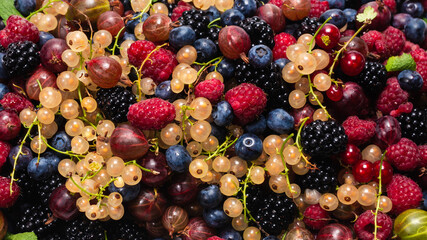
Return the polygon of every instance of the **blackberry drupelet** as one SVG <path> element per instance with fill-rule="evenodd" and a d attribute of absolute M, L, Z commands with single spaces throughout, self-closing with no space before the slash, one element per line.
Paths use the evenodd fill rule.
<path fill-rule="evenodd" d="M 54 230 L 59 220 L 51 219 L 52 214 L 48 207 L 40 204 L 36 204 L 24 210 L 17 223 L 16 226 L 18 232 L 29 232 L 33 231 L 40 239 L 49 233 Z"/>
<path fill-rule="evenodd" d="M 410 139 L 419 145 L 426 144 L 427 142 L 427 108 L 415 108 L 409 113 L 404 113 L 397 118 L 401 128 L 402 136 Z"/>
<path fill-rule="evenodd" d="M 106 226 L 110 226 L 108 229 L 108 239 L 134 240 L 135 239 L 146 239 L 148 238 L 144 229 L 144 228 L 140 227 L 130 220 L 125 218 L 120 219 L 122 220 L 116 221 L 109 221 Z"/>
<path fill-rule="evenodd" d="M 104 234 L 104 230 L 100 222 L 98 221 L 91 221 L 86 218 L 87 217 L 83 217 L 72 221 L 65 227 L 65 237 L 69 240 L 104 240 L 105 238 Z"/>
<path fill-rule="evenodd" d="M 47 207 L 50 195 L 56 188 L 64 184 L 65 184 L 65 178 L 64 178 L 60 175 L 58 173 L 54 173 L 52 176 L 45 180 L 41 181 L 35 182 L 35 187 L 37 190 L 37 194 L 42 204 L 46 205 Z"/>
<path fill-rule="evenodd" d="M 376 96 L 380 94 L 386 85 L 387 79 L 387 72 L 384 65 L 380 63 L 368 61 L 365 64 L 364 68 L 361 73 L 357 76 L 353 78 L 355 82 L 362 86 L 363 89 L 368 93 Z"/>
<path fill-rule="evenodd" d="M 40 63 L 40 58 L 37 44 L 30 41 L 25 41 L 21 42 L 11 43 L 8 47 L 4 56 L 3 57 L 3 63 L 5 68 L 7 72 L 11 77 L 19 75 L 25 75 L 31 73 Z"/>
<path fill-rule="evenodd" d="M 280 68 L 274 63 L 267 67 L 258 69 L 253 67 L 249 64 L 240 60 L 236 63 L 235 76 L 238 83 L 251 83 L 256 85 L 262 89 L 267 95 L 268 102 L 266 107 L 271 110 L 272 109 L 279 108 L 290 109 L 288 98 L 290 92 L 288 87 L 285 81 L 282 80 Z"/>
<path fill-rule="evenodd" d="M 134 95 L 128 90 L 119 86 L 108 89 L 101 89 L 97 92 L 97 96 L 96 98 L 98 105 L 106 116 L 114 122 L 116 123 L 125 122 L 127 121 L 127 115 L 130 105 L 136 103 L 136 99 Z"/>
<path fill-rule="evenodd" d="M 6 50 L 1 44 L 0 46 L 0 53 L 5 53 L 6 51 Z"/>
<path fill-rule="evenodd" d="M 310 123 L 304 127 L 301 133 L 301 141 L 304 152 L 308 154 L 312 157 L 327 157 L 341 152 L 345 150 L 348 138 L 343 127 L 335 121 L 331 120 L 325 121 L 317 120 L 311 123 Z"/>
<path fill-rule="evenodd" d="M 179 1 L 171 0 L 159 0 L 161 1 L 157 1 L 163 3 L 167 6 L 168 10 L 168 16 L 171 17 L 173 9 L 178 5 L 176 3 Z"/>
<path fill-rule="evenodd" d="M 202 10 L 190 9 L 192 10 L 185 11 L 179 19 L 179 22 L 183 25 L 187 25 L 189 26 L 195 31 L 196 35 L 196 39 L 202 38 L 206 38 L 209 36 L 208 31 L 208 24 L 210 23 L 209 18 L 206 12 L 203 12 Z"/>
<path fill-rule="evenodd" d="M 247 18 L 241 21 L 240 20 L 239 26 L 243 28 L 248 34 L 250 37 L 252 46 L 260 44 L 263 44 L 267 46 L 272 49 L 274 46 L 274 34 L 272 28 L 263 20 L 256 16 L 255 17 Z"/>
<path fill-rule="evenodd" d="M 312 158 L 311 161 L 316 165 L 317 169 L 311 169 L 304 175 L 297 176 L 296 182 L 300 187 L 302 193 L 307 189 L 317 190 L 321 193 L 325 193 L 334 190 L 337 184 L 337 176 L 338 172 L 336 168 L 337 164 L 332 163 L 333 160 L 325 158 L 316 159 Z"/>
<path fill-rule="evenodd" d="M 286 230 L 289 224 L 292 223 L 297 212 L 297 208 L 293 201 L 284 194 L 277 194 L 272 191 L 268 186 L 256 185 L 252 185 L 247 187 L 246 193 L 247 207 L 251 214 L 259 223 L 262 229 L 268 233 L 274 235 L 278 235 L 284 230 Z"/>
<path fill-rule="evenodd" d="M 18 178 L 17 183 L 21 190 L 21 196 L 25 199 L 30 199 L 34 200 L 34 196 L 37 196 L 37 192 L 36 183 L 28 174 L 26 170 L 24 171 L 22 171 L 16 172 L 17 180 Z"/>
<path fill-rule="evenodd" d="M 217 27 L 214 26 L 214 27 L 209 28 L 208 32 L 208 36 L 207 38 L 211 40 L 216 44 L 218 49 L 219 49 L 218 45 L 218 41 L 219 33 L 221 29 Z"/>
<path fill-rule="evenodd" d="M 316 17 L 310 18 L 307 17 L 303 19 L 299 26 L 295 31 L 294 33 L 294 37 L 297 39 L 302 35 L 306 33 L 308 33 L 312 35 L 314 35 L 318 27 L 320 27 L 321 24 Z"/>
<path fill-rule="evenodd" d="M 40 237 L 38 235 L 38 239 L 43 240 L 67 240 L 63 238 L 62 235 L 61 235 L 57 232 L 53 232 L 47 235 L 48 236 Z"/>

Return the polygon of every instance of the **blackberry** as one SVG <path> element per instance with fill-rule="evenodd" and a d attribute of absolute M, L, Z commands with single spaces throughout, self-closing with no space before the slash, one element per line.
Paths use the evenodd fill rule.
<path fill-rule="evenodd" d="M 219 33 L 221 29 L 217 27 L 213 27 L 209 28 L 208 32 L 208 36 L 207 38 L 211 40 L 217 45 L 217 49 L 219 49 L 218 44 L 218 39 Z"/>
<path fill-rule="evenodd" d="M 21 195 L 26 199 L 33 199 L 34 196 L 37 196 L 37 192 L 36 183 L 28 174 L 26 170 L 25 171 L 19 172 L 17 172 L 17 183 L 21 190 Z"/>
<path fill-rule="evenodd" d="M 195 31 L 196 35 L 196 39 L 203 38 L 207 38 L 208 36 L 208 25 L 210 22 L 207 13 L 201 10 L 191 9 L 192 10 L 185 11 L 179 19 L 179 22 L 183 25 L 187 25 L 189 26 Z"/>
<path fill-rule="evenodd" d="M 268 66 L 264 68 L 255 68 L 249 64 L 239 60 L 236 65 L 235 73 L 235 77 L 238 83 L 251 83 L 256 85 L 262 89 L 267 95 L 268 102 L 267 105 L 268 109 L 282 108 L 287 109 L 291 109 L 288 101 L 289 89 L 285 81 L 282 80 L 280 68 L 274 63 L 272 63 Z"/>
<path fill-rule="evenodd" d="M 353 79 L 355 82 L 362 86 L 363 89 L 368 93 L 373 95 L 377 95 L 382 92 L 386 85 L 387 77 L 387 72 L 384 65 L 380 63 L 368 61 L 367 63 L 366 61 L 364 68 L 360 74 Z"/>
<path fill-rule="evenodd" d="M 318 27 L 320 27 L 321 24 L 316 17 L 310 18 L 307 17 L 303 19 L 299 26 L 295 31 L 294 33 L 294 37 L 297 39 L 302 35 L 306 33 L 308 33 L 312 35 L 314 35 Z"/>
<path fill-rule="evenodd" d="M 96 98 L 98 105 L 102 110 L 105 115 L 114 122 L 118 123 L 127 121 L 127 115 L 130 105 L 136 103 L 136 99 L 134 95 L 128 90 L 119 86 L 107 89 L 101 89 L 97 92 L 97 96 Z"/>
<path fill-rule="evenodd" d="M 52 214 L 48 207 L 40 204 L 36 204 L 26 209 L 25 210 L 16 224 L 17 232 L 29 232 L 33 231 L 37 236 L 42 237 L 46 235 L 50 232 L 54 230 L 59 220 L 51 219 Z"/>
<path fill-rule="evenodd" d="M 38 235 L 38 239 L 43 240 L 67 240 L 65 239 L 57 232 L 53 232 L 47 235 L 48 236 L 40 237 Z"/>
<path fill-rule="evenodd" d="M 404 113 L 397 118 L 401 128 L 402 137 L 408 138 L 420 145 L 427 143 L 427 108 L 415 108 L 409 113 Z"/>
<path fill-rule="evenodd" d="M 272 235 L 279 235 L 282 231 L 287 229 L 288 225 L 293 222 L 295 216 L 297 212 L 297 208 L 293 201 L 284 194 L 277 194 L 270 190 L 269 186 L 257 185 L 253 185 L 248 187 L 246 193 L 247 207 L 251 214 L 259 223 L 262 229 L 268 233 Z"/>
<path fill-rule="evenodd" d="M 263 20 L 256 16 L 255 17 L 247 18 L 241 21 L 240 20 L 239 26 L 243 28 L 248 34 L 250 37 L 252 46 L 260 44 L 263 44 L 267 46 L 272 49 L 274 46 L 274 34 L 272 28 Z"/>
<path fill-rule="evenodd" d="M 177 5 L 177 4 L 175 3 L 179 1 L 171 0 L 159 0 L 161 1 L 157 1 L 163 3 L 167 6 L 168 10 L 168 16 L 171 17 L 173 10 Z"/>
<path fill-rule="evenodd" d="M 308 154 L 312 157 L 327 157 L 341 152 L 345 150 L 348 139 L 343 127 L 339 124 L 333 120 L 325 121 L 317 120 L 309 124 L 304 127 L 301 133 L 301 141 L 303 148 L 304 152 Z"/>
<path fill-rule="evenodd" d="M 65 184 L 65 178 L 64 178 L 58 173 L 54 173 L 52 176 L 45 180 L 36 182 L 35 185 L 36 190 L 37 188 L 37 194 L 42 204 L 46 205 L 47 207 L 50 195 L 56 188 L 64 184 Z"/>
<path fill-rule="evenodd" d="M 0 53 L 5 53 L 6 51 L 6 50 L 1 44 L 0 46 Z"/>
<path fill-rule="evenodd" d="M 133 222 L 133 221 L 123 218 L 121 220 L 117 221 L 111 221 L 106 224 L 109 226 L 108 239 L 134 240 L 135 239 L 147 239 L 146 233 L 144 229 L 145 228 L 140 227 Z"/>
<path fill-rule="evenodd" d="M 68 224 L 65 228 L 65 237 L 69 240 L 103 240 L 105 239 L 104 232 L 105 231 L 99 221 L 91 221 L 87 219 L 83 216 L 82 218 L 74 220 Z"/>
<path fill-rule="evenodd" d="M 338 165 L 332 163 L 330 159 L 323 158 L 317 159 L 312 158 L 311 161 L 316 164 L 317 169 L 312 169 L 308 171 L 305 175 L 297 176 L 296 182 L 300 187 L 302 193 L 307 189 L 317 190 L 321 193 L 325 193 L 334 190 L 337 184 L 337 179 L 338 171 L 336 167 L 334 167 Z"/>
<path fill-rule="evenodd" d="M 40 63 L 40 58 L 37 44 L 30 41 L 25 41 L 21 42 L 11 43 L 8 47 L 4 56 L 3 57 L 3 63 L 6 70 L 9 76 L 13 77 L 18 75 L 27 74 L 31 73 Z"/>

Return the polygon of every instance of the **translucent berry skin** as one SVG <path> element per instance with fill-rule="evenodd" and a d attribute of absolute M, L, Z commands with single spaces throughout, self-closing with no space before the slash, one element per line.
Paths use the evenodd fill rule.
<path fill-rule="evenodd" d="M 327 225 L 321 229 L 317 235 L 317 240 L 352 240 L 353 238 L 353 234 L 351 230 L 346 226 L 338 223 L 333 223 L 328 225 Z"/>
<path fill-rule="evenodd" d="M 343 97 L 343 90 L 341 86 L 337 86 L 336 84 L 332 84 L 331 86 L 326 92 L 327 97 L 332 101 L 336 102 L 341 100 Z"/>
<path fill-rule="evenodd" d="M 342 163 L 350 165 L 353 165 L 357 163 L 362 157 L 360 149 L 355 145 L 351 144 L 347 144 L 346 150 L 342 153 L 341 154 L 341 159 Z"/>
<path fill-rule="evenodd" d="M 219 47 L 221 51 L 226 58 L 232 59 L 236 59 L 240 57 L 241 53 L 246 53 L 250 50 L 251 43 L 249 35 L 241 28 L 237 26 L 228 26 L 223 28 L 222 28 L 219 34 L 218 41 Z"/>
<path fill-rule="evenodd" d="M 112 88 L 117 84 L 120 79 L 122 72 L 122 67 L 117 61 L 112 58 L 104 56 L 100 56 L 102 57 L 97 57 L 88 62 L 87 63 L 87 68 L 89 76 L 95 84 L 102 88 Z"/>
<path fill-rule="evenodd" d="M 383 161 L 381 169 L 381 180 L 382 184 L 386 185 L 392 180 L 393 174 L 393 169 L 391 165 L 388 161 Z M 380 181 L 379 180 L 378 178 L 379 176 L 380 169 L 381 163 L 381 161 L 377 161 L 373 163 L 373 172 L 374 176 L 373 177 L 376 182 Z"/>
<path fill-rule="evenodd" d="M 71 195 L 67 188 L 63 185 L 54 190 L 51 194 L 49 200 L 49 207 L 55 217 L 67 221 L 72 219 L 77 216 L 78 212 L 79 212 L 76 206 L 76 201 L 79 195 L 77 194 Z"/>
<path fill-rule="evenodd" d="M 372 179 L 373 173 L 373 168 L 372 163 L 366 160 L 361 160 L 353 166 L 353 174 L 356 180 L 356 181 L 360 182 L 364 182 L 364 183 L 368 182 Z"/>
<path fill-rule="evenodd" d="M 134 127 L 129 124 L 125 123 L 120 125 L 116 128 L 114 130 L 110 138 L 110 143 L 111 149 L 114 155 L 120 157 L 124 160 L 130 160 L 139 159 L 147 153 L 149 146 L 147 141 L 143 133 L 138 129 Z"/>
<path fill-rule="evenodd" d="M 316 37 L 315 36 L 316 45 L 320 47 L 325 50 L 329 50 L 334 48 L 339 42 L 341 35 L 339 30 L 335 25 L 331 24 L 325 24 L 325 26 L 321 29 Z"/>
<path fill-rule="evenodd" d="M 257 17 L 258 16 L 270 25 L 273 31 L 277 33 L 281 32 L 285 27 L 286 21 L 281 9 L 278 7 L 272 4 L 266 4 L 260 7 L 259 7 L 256 13 Z"/>
<path fill-rule="evenodd" d="M 340 60 L 340 66 L 343 73 L 349 76 L 355 76 L 362 72 L 363 69 L 365 64 L 365 58 L 360 52 L 354 51 L 349 51 L 345 53 L 344 53 L 343 57 Z"/>
<path fill-rule="evenodd" d="M 375 142 L 379 147 L 384 148 L 385 148 L 390 145 L 397 143 L 401 138 L 401 129 L 399 123 L 394 117 L 390 116 L 384 116 L 377 120 L 377 123 L 375 131 Z"/>

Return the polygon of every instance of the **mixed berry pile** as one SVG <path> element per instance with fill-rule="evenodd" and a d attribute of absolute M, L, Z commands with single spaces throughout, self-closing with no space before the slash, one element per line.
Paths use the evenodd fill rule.
<path fill-rule="evenodd" d="M 15 0 L 14 14 L 4 15 L 8 9 L 1 12 L 0 37 L 0 239 L 5 239 L 78 240 L 127 240 L 144 239 L 166 240 L 348 240 L 427 239 L 427 30 L 427 0 L 380 0 L 370 1 L 320 0 Z"/>

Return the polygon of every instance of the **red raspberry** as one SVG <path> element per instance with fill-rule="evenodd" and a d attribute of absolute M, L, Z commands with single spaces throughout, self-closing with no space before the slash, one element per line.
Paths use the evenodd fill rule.
<path fill-rule="evenodd" d="M 267 99 L 265 94 L 262 89 L 253 84 L 243 83 L 229 90 L 225 95 L 225 100 L 230 104 L 233 109 L 234 114 L 241 124 L 246 124 L 254 120 L 261 114 L 264 109 L 266 105 Z"/>
<path fill-rule="evenodd" d="M 427 61 L 427 54 L 426 50 L 425 50 L 421 48 L 417 45 L 412 49 L 411 49 L 410 53 L 416 63 L 423 61 Z"/>
<path fill-rule="evenodd" d="M 0 208 L 6 208 L 10 207 L 15 203 L 18 198 L 20 193 L 20 189 L 16 182 L 13 182 L 12 187 L 12 194 L 10 194 L 10 183 L 11 179 L 6 177 L 0 176 Z"/>
<path fill-rule="evenodd" d="M 285 1 L 286 0 L 272 0 L 267 3 L 273 4 L 280 8 L 281 8 Z"/>
<path fill-rule="evenodd" d="M 377 109 L 379 110 L 384 114 L 388 114 L 393 110 L 394 110 L 398 109 L 399 105 L 406 103 L 408 99 L 409 95 L 406 91 L 402 90 L 400 86 L 396 77 L 392 77 L 387 80 L 387 85 L 382 92 L 379 97 L 377 101 Z"/>
<path fill-rule="evenodd" d="M 389 7 L 389 8 L 392 13 L 396 13 L 397 9 L 396 8 L 396 1 L 394 0 L 385 0 L 383 1 L 385 5 Z"/>
<path fill-rule="evenodd" d="M 389 162 L 399 170 L 404 171 L 411 171 L 415 169 L 419 165 L 420 161 L 420 157 L 417 145 L 409 139 L 405 138 L 401 138 L 399 142 L 388 147 L 387 150 L 386 156 Z"/>
<path fill-rule="evenodd" d="M 38 44 L 39 38 L 39 32 L 37 28 L 34 24 L 19 16 L 11 15 L 7 20 L 6 24 L 6 28 L 0 31 L 0 43 L 5 49 L 11 43 L 22 41 L 30 41 Z"/>
<path fill-rule="evenodd" d="M 213 236 L 207 239 L 208 240 L 225 240 L 225 239 L 215 236 Z"/>
<path fill-rule="evenodd" d="M 389 57 L 390 56 L 390 52 L 387 46 L 387 44 L 382 33 L 374 30 L 371 30 L 364 34 L 361 38 L 367 43 L 369 51 L 374 54 L 379 55 L 377 56 L 381 59 L 385 59 Z"/>
<path fill-rule="evenodd" d="M 389 49 L 390 53 L 392 56 L 396 56 L 401 54 L 405 45 L 406 38 L 403 32 L 400 30 L 391 26 L 389 26 L 383 33 L 387 48 Z"/>
<path fill-rule="evenodd" d="M 190 5 L 179 5 L 179 3 L 178 2 L 178 6 L 174 8 L 172 13 L 171 18 L 172 22 L 174 22 L 176 21 L 182 16 L 183 12 L 193 9 L 192 8 Z M 180 2 L 182 2 L 181 0 Z"/>
<path fill-rule="evenodd" d="M 212 104 L 214 104 L 220 101 L 224 91 L 224 85 L 220 80 L 216 79 L 209 79 L 204 81 L 203 81 L 196 85 L 195 90 L 195 96 L 198 97 L 204 97 L 208 99 Z"/>
<path fill-rule="evenodd" d="M 274 38 L 275 45 L 273 48 L 273 56 L 274 60 L 276 60 L 282 58 L 287 58 L 286 54 L 286 50 L 289 46 L 294 44 L 296 43 L 296 39 L 290 34 L 286 33 L 282 32 L 284 33 L 277 34 Z"/>
<path fill-rule="evenodd" d="M 303 221 L 306 225 L 312 229 L 317 230 L 319 230 L 328 224 L 329 220 L 326 220 L 330 217 L 328 212 L 321 208 L 319 204 L 314 204 L 316 205 L 311 205 L 307 207 L 303 214 L 304 216 Z"/>
<path fill-rule="evenodd" d="M 348 143 L 357 145 L 358 146 L 363 144 L 367 142 L 374 136 L 375 132 L 376 123 L 372 121 L 359 119 L 357 116 L 350 116 L 344 121 L 342 125 L 344 128 L 345 132 L 348 137 Z"/>
<path fill-rule="evenodd" d="M 150 129 L 160 130 L 161 129 L 174 120 L 176 114 L 174 105 L 169 102 L 159 98 L 153 98 L 144 100 L 134 104 L 129 107 L 129 111 L 127 117 L 130 123 L 134 126 L 142 130 L 152 130 Z"/>
<path fill-rule="evenodd" d="M 421 91 L 423 92 L 427 92 L 427 52 L 423 49 L 419 47 L 411 51 L 410 53 L 416 63 L 416 69 L 417 71 L 422 77 L 424 79 L 423 84 Z"/>
<path fill-rule="evenodd" d="M 374 239 L 373 229 L 375 224 L 374 221 L 375 216 L 371 210 L 367 210 L 358 217 L 354 225 L 354 229 L 358 239 L 363 240 L 370 240 Z M 393 223 L 392 219 L 388 215 L 378 211 L 377 219 L 377 223 L 379 227 L 377 231 L 377 239 L 384 240 L 388 239 L 392 231 Z"/>
<path fill-rule="evenodd" d="M 154 43 L 144 40 L 140 40 L 131 44 L 130 48 L 128 50 L 129 63 L 139 68 L 145 59 L 145 62 L 141 70 L 144 77 L 150 77 L 158 84 L 168 79 L 171 74 L 172 74 L 173 70 L 178 63 L 176 59 L 174 54 L 170 51 L 162 48 L 155 50 L 156 47 Z"/>
<path fill-rule="evenodd" d="M 420 163 L 419 167 L 427 167 L 427 145 L 422 145 L 418 146 L 418 148 L 420 156 L 420 160 L 419 164 Z"/>
<path fill-rule="evenodd" d="M 3 166 L 7 159 L 10 152 L 11 146 L 9 143 L 2 141 L 0 141 L 0 169 Z"/>
<path fill-rule="evenodd" d="M 422 200 L 422 193 L 421 189 L 416 182 L 409 178 L 405 176 L 398 174 L 394 174 L 391 181 L 387 187 L 387 196 L 391 199 L 392 203 L 392 213 L 398 214 L 408 209 L 417 208 Z"/>
<path fill-rule="evenodd" d="M 310 18 L 315 17 L 319 18 L 325 11 L 329 10 L 329 3 L 328 1 L 312 0 L 311 1 L 311 7 L 309 15 Z"/>
<path fill-rule="evenodd" d="M 21 95 L 16 93 L 11 92 L 7 93 L 6 93 L 0 101 L 0 103 L 3 107 L 4 109 L 8 109 L 16 111 L 18 113 L 20 113 L 23 109 L 27 108 L 34 109 L 33 105 L 28 99 Z"/>
<path fill-rule="evenodd" d="M 409 41 L 405 41 L 405 45 L 403 50 L 405 53 L 409 53 L 414 50 L 419 48 L 421 47 L 417 44 L 415 44 Z"/>

